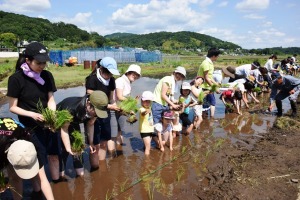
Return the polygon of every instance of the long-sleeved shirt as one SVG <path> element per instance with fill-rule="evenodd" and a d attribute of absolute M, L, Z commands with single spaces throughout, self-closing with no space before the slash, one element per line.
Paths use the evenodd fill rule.
<path fill-rule="evenodd" d="M 270 100 L 274 99 L 278 91 L 279 90 L 285 92 L 289 92 L 299 85 L 300 85 L 300 79 L 294 77 L 289 75 L 288 75 L 281 77 L 283 78 L 283 82 L 281 84 L 277 83 L 277 79 L 275 79 L 273 83 L 271 92 L 270 96 Z"/>

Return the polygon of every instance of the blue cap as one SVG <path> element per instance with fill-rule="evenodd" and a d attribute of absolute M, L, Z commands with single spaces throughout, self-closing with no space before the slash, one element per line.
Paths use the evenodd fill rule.
<path fill-rule="evenodd" d="M 114 75 L 120 75 L 120 74 L 117 68 L 117 64 L 114 58 L 110 57 L 105 57 L 100 61 L 100 65 L 105 68 L 109 70 L 109 72 L 110 72 Z"/>

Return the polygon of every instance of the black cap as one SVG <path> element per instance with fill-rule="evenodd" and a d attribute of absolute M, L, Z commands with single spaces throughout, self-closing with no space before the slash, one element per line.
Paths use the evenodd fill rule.
<path fill-rule="evenodd" d="M 46 47 L 42 44 L 38 42 L 31 42 L 26 48 L 23 53 L 28 56 L 30 56 L 34 58 L 36 60 L 40 62 L 43 62 L 50 61 L 50 57 L 48 55 L 48 51 Z"/>

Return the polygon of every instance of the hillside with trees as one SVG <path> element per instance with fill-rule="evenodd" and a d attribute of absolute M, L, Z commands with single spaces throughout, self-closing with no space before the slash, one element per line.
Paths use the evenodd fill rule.
<path fill-rule="evenodd" d="M 0 10 L 0 49 L 9 49 L 16 51 L 17 44 L 24 40 L 29 41 L 39 41 L 43 43 L 53 50 L 57 49 L 68 50 L 83 48 L 115 47 L 124 47 L 141 48 L 152 51 L 155 50 L 159 50 L 164 53 L 185 54 L 197 54 L 200 52 L 204 52 L 211 47 L 215 47 L 230 52 L 260 54 L 264 54 L 266 55 L 274 53 L 279 54 L 300 54 L 300 47 L 283 48 L 279 47 L 271 48 L 247 50 L 233 43 L 221 40 L 217 38 L 206 35 L 188 31 L 174 32 L 159 32 L 146 34 L 116 33 L 104 36 L 99 35 L 97 32 L 88 32 L 79 28 L 75 25 L 62 22 L 53 23 L 46 19 L 29 17 L 24 15 L 17 14 L 6 12 Z"/>
<path fill-rule="evenodd" d="M 158 49 L 167 52 L 171 52 L 174 50 L 190 50 L 195 51 L 200 50 L 205 51 L 211 47 L 215 47 L 220 48 L 226 50 L 234 50 L 241 47 L 237 45 L 230 42 L 223 41 L 219 39 L 206 35 L 193 32 L 185 31 L 176 32 L 175 33 L 169 32 L 160 32 L 145 34 L 139 34 L 141 35 L 133 34 L 129 34 L 123 33 L 108 35 L 104 37 L 107 38 L 117 43 L 121 43 L 124 46 L 141 47 L 145 49 L 154 50 Z"/>

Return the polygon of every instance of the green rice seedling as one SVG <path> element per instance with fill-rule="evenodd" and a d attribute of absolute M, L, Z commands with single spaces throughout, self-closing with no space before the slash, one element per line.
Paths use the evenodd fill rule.
<path fill-rule="evenodd" d="M 252 92 L 257 92 L 257 93 L 261 92 L 261 88 L 259 87 L 254 87 L 256 88 L 252 89 Z"/>
<path fill-rule="evenodd" d="M 56 113 L 55 128 L 56 130 L 61 128 L 64 124 L 68 122 L 72 122 L 73 121 L 73 117 L 68 110 L 58 110 L 54 113 Z"/>
<path fill-rule="evenodd" d="M 47 127 L 53 132 L 55 132 L 55 126 L 56 116 L 55 111 L 48 108 L 49 107 L 45 108 L 44 108 L 41 102 L 40 100 L 37 104 L 37 108 L 39 113 L 43 115 L 44 119 L 45 127 Z"/>
<path fill-rule="evenodd" d="M 135 123 L 137 120 L 137 118 L 135 114 L 130 114 L 127 119 L 126 121 L 130 123 L 131 124 Z"/>
<path fill-rule="evenodd" d="M 199 94 L 198 99 L 198 104 L 202 105 L 203 103 L 203 102 L 205 95 L 203 91 L 202 90 Z"/>
<path fill-rule="evenodd" d="M 221 84 L 221 87 L 224 88 L 229 88 L 230 86 L 231 85 L 227 83 L 225 84 Z"/>
<path fill-rule="evenodd" d="M 120 192 L 124 192 L 128 184 L 126 183 L 128 183 L 128 179 L 125 180 L 125 181 L 120 184 Z"/>
<path fill-rule="evenodd" d="M 177 175 L 176 179 L 178 182 L 182 179 L 180 178 L 185 174 L 185 170 L 182 166 L 177 170 L 176 171 L 176 175 Z"/>
<path fill-rule="evenodd" d="M 184 97 L 180 97 L 179 99 L 179 103 L 182 104 L 184 103 L 185 99 Z"/>
<path fill-rule="evenodd" d="M 216 92 L 218 90 L 219 86 L 217 84 L 213 84 L 211 87 L 210 91 L 212 92 Z"/>
<path fill-rule="evenodd" d="M 85 146 L 84 142 L 84 138 L 82 134 L 78 131 L 73 131 L 71 135 L 72 135 L 73 139 L 71 146 L 72 152 L 73 152 L 77 154 L 81 154 L 84 150 Z"/>
<path fill-rule="evenodd" d="M 152 181 L 151 183 L 149 182 L 147 182 L 146 185 L 146 190 L 148 195 L 148 199 L 151 200 L 155 199 L 154 198 L 154 194 L 153 196 L 154 193 L 154 190 L 155 188 Z"/>
<path fill-rule="evenodd" d="M 127 97 L 126 100 L 124 100 L 118 103 L 119 108 L 121 109 L 124 114 L 128 114 L 132 112 L 134 112 L 134 113 L 138 111 L 138 104 L 136 99 L 132 97 Z"/>

